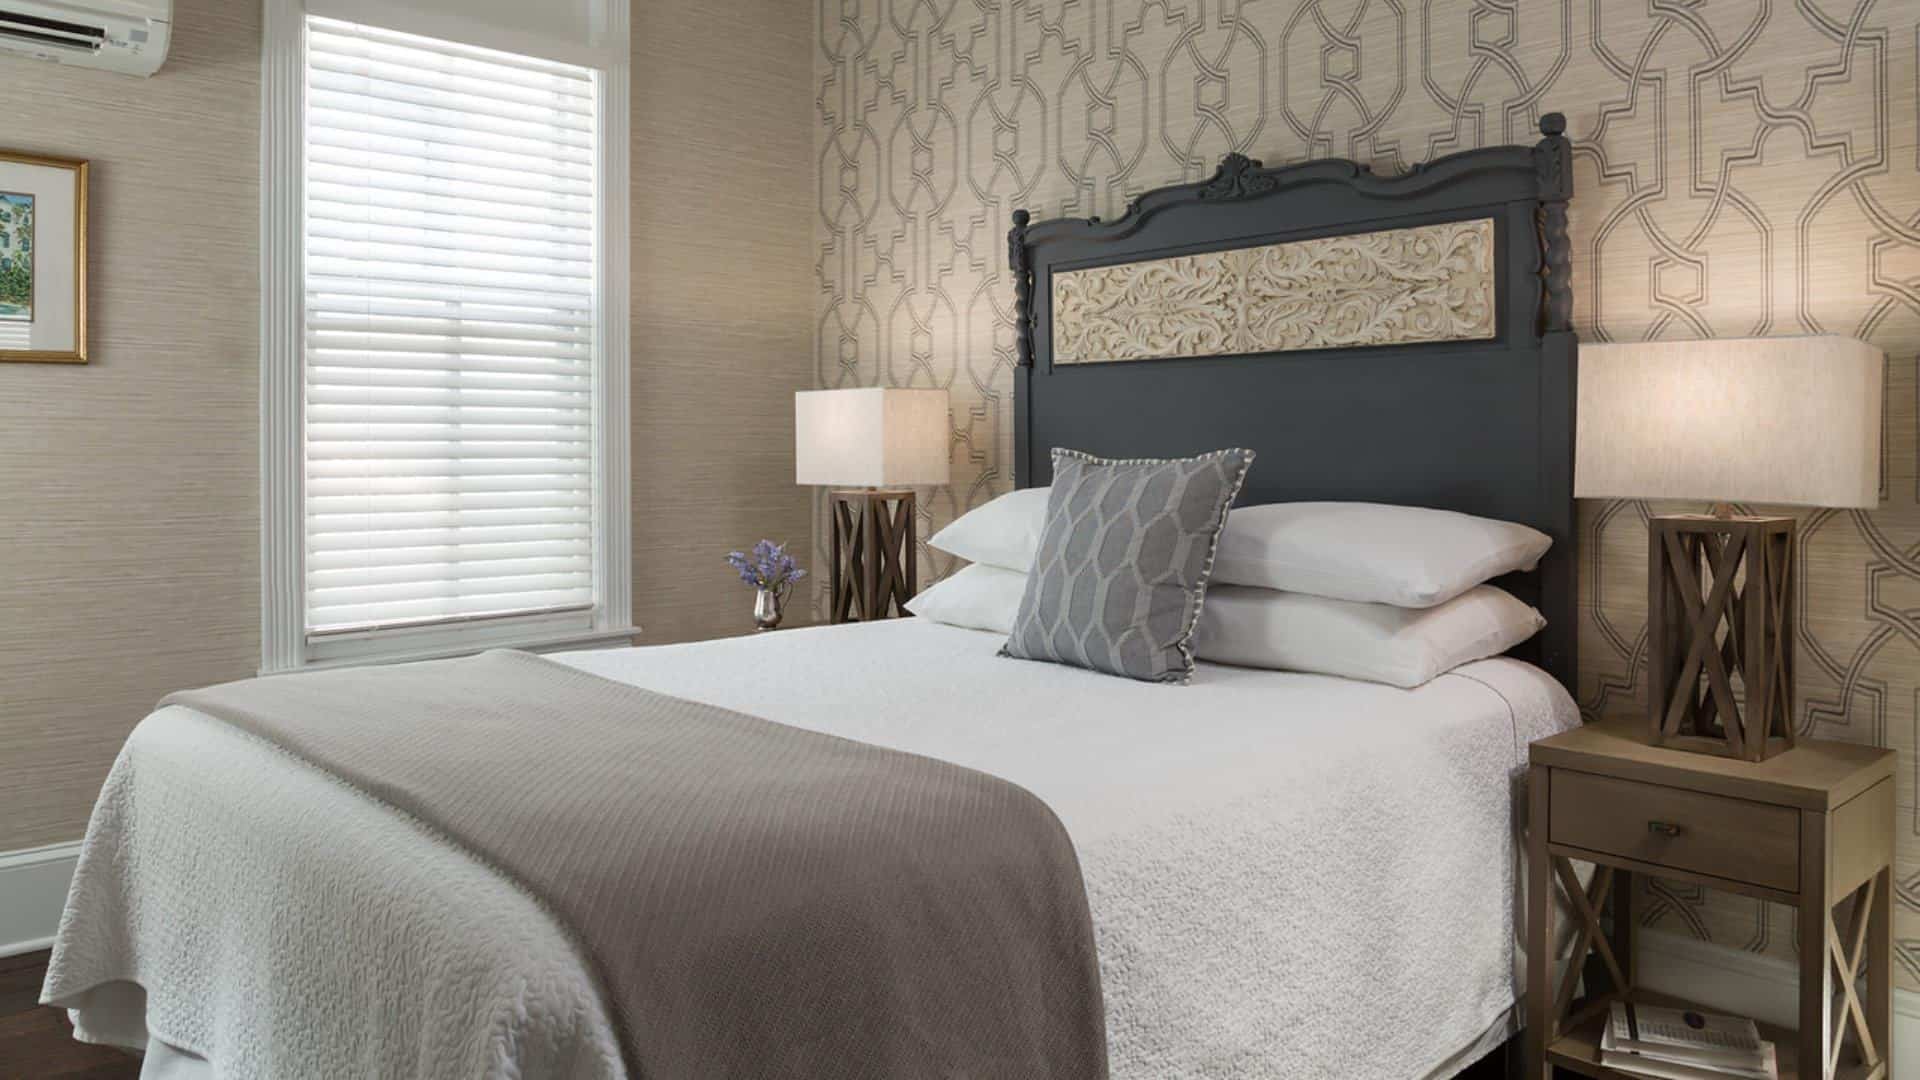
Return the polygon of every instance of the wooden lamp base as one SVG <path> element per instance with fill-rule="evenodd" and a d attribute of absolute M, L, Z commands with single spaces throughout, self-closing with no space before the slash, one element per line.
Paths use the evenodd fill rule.
<path fill-rule="evenodd" d="M 1794 745 L 1794 632 L 1792 579 L 1796 522 L 1793 518 L 1662 514 L 1649 522 L 1649 727 L 1650 743 L 1758 762 Z"/>
<path fill-rule="evenodd" d="M 908 489 L 830 490 L 827 496 L 832 536 L 832 567 L 829 616 L 832 624 L 907 616 L 905 605 L 913 596 L 917 578 L 917 552 L 914 491 Z"/>

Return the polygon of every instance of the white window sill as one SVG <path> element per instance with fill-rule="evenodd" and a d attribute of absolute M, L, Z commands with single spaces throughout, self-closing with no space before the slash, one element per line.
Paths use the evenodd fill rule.
<path fill-rule="evenodd" d="M 382 651 L 326 657 L 311 657 L 301 665 L 275 670 L 261 669 L 260 675 L 281 674 L 296 671 L 312 671 L 359 666 L 394 664 L 471 655 L 491 649 L 513 649 L 537 653 L 577 649 L 588 649 L 630 646 L 642 630 L 636 625 L 621 628 L 554 633 L 550 632 L 444 643 L 402 651 Z"/>

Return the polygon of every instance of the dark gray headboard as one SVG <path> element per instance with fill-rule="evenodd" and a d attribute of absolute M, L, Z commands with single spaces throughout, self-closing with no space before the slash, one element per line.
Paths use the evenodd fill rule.
<path fill-rule="evenodd" d="M 1388 178 L 1348 161 L 1319 161 L 1271 169 L 1233 154 L 1209 181 L 1151 190 L 1114 221 L 1064 218 L 1031 224 L 1027 211 L 1016 211 L 1010 243 L 1020 337 L 1015 397 L 1016 482 L 1021 488 L 1049 483 L 1051 449 L 1061 446 L 1116 457 L 1178 456 L 1238 445 L 1258 452 L 1240 501 L 1352 500 L 1438 507 L 1531 525 L 1551 535 L 1555 544 L 1537 572 L 1500 582 L 1544 612 L 1550 626 L 1517 652 L 1573 688 L 1577 613 L 1573 468 L 1577 342 L 1571 330 L 1566 204 L 1571 195 L 1570 154 L 1560 114 L 1546 115 L 1538 144 L 1467 150 Z M 1051 298 L 1055 273 L 1261 245 L 1490 218 L 1493 223 L 1495 323 L 1486 339 L 1126 362 L 1055 364 Z"/>

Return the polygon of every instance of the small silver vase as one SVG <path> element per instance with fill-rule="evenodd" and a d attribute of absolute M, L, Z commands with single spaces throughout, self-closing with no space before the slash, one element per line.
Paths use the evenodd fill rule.
<path fill-rule="evenodd" d="M 757 630 L 764 631 L 777 628 L 783 617 L 783 598 L 780 592 L 772 589 L 760 588 L 757 592 L 753 612 L 754 622 Z"/>

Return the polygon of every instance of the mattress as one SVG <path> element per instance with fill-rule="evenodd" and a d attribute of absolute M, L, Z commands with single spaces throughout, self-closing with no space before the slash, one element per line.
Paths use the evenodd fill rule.
<path fill-rule="evenodd" d="M 743 639 L 560 655 L 562 662 L 610 678 L 798 726 L 935 757 L 994 774 L 1035 792 L 1063 821 L 1081 860 L 1097 934 L 1115 1078 L 1446 1076 L 1509 1031 L 1519 990 L 1517 797 L 1528 743 L 1579 723 L 1568 694 L 1537 668 L 1504 658 L 1471 664 L 1412 691 L 1327 677 L 1202 665 L 1191 686 L 1162 686 L 996 656 L 999 636 L 915 620 L 774 632 Z M 47 1000 L 70 1009 L 83 1038 L 153 1050 L 148 1066 L 240 1076 L 321 1074 L 613 1078 L 624 1072 L 590 969 L 535 899 L 413 822 L 233 728 L 182 708 L 167 708 L 140 723 L 116 763 L 90 825 L 47 982 Z"/>

